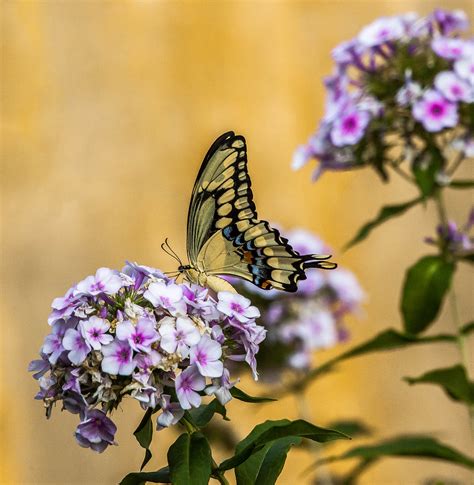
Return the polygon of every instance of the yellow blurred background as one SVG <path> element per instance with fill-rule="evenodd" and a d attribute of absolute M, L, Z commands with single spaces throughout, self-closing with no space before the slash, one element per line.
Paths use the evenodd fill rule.
<path fill-rule="evenodd" d="M 158 248 L 166 236 L 181 256 L 185 254 L 185 222 L 191 189 L 202 157 L 213 140 L 224 131 L 234 130 L 247 138 L 251 176 L 259 215 L 288 227 L 303 226 L 316 232 L 335 248 L 340 248 L 383 203 L 407 201 L 414 195 L 413 189 L 397 179 L 384 186 L 370 170 L 326 175 L 315 186 L 309 182 L 310 169 L 292 173 L 290 163 L 294 148 L 307 139 L 323 112 L 324 95 L 321 78 L 332 70 L 330 50 L 378 16 L 416 10 L 425 14 L 441 3 L 444 7 L 465 9 L 472 18 L 472 1 L 210 1 L 1 1 L 2 28 L 2 312 L 1 347 L 0 482 L 7 484 L 112 484 L 140 466 L 142 451 L 131 434 L 142 415 L 136 402 L 127 401 L 115 416 L 119 444 L 100 455 L 76 445 L 73 434 L 78 418 L 56 408 L 50 421 L 45 419 L 41 403 L 33 400 L 38 385 L 26 371 L 28 362 L 35 357 L 49 328 L 46 322 L 51 300 L 100 266 L 120 268 L 126 259 L 171 271 L 176 264 Z M 444 343 L 352 360 L 314 384 L 308 394 L 313 422 L 322 425 L 336 419 L 360 417 L 367 421 L 381 438 L 408 432 L 428 432 L 467 453 L 473 453 L 465 408 L 450 401 L 435 386 L 408 387 L 400 378 L 459 361 L 458 350 Z M 429 249 L 421 240 L 434 232 L 435 212 L 419 207 L 375 232 L 367 241 L 335 259 L 358 275 L 368 295 L 365 318 L 351 322 L 352 346 L 388 326 L 400 326 L 398 303 L 404 269 Z M 470 484 L 469 473 L 461 468 L 432 461 L 387 458 L 364 475 L 363 484 L 414 484 L 435 476 Z M 236 402 L 229 404 L 229 414 L 240 437 L 264 419 L 297 418 L 296 401 L 290 396 L 274 404 L 258 406 Z M 299 474 L 313 460 L 305 451 L 291 451 L 280 484 L 312 483 L 310 477 Z M 456 278 L 463 322 L 472 317 L 472 273 L 462 266 Z M 168 430 L 154 436 L 152 469 L 166 463 L 166 450 L 177 435 Z M 469 196 L 463 191 L 448 193 L 449 214 L 461 222 L 467 217 Z M 453 330 L 446 310 L 432 332 Z M 263 390 L 246 378 L 241 387 L 254 394 Z M 342 347 L 316 355 L 320 362 L 348 347 Z"/>

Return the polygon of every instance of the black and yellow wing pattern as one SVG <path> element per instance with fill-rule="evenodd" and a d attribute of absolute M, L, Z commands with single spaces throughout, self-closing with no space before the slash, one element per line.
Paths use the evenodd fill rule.
<path fill-rule="evenodd" d="M 251 282 L 263 289 L 278 289 L 291 292 L 296 291 L 298 280 L 306 279 L 305 270 L 309 268 L 334 269 L 337 265 L 327 260 L 331 257 L 327 255 L 301 255 L 294 251 L 286 239 L 266 222 L 258 218 L 252 194 L 250 178 L 248 172 L 246 143 L 244 137 L 228 132 L 219 137 L 213 144 L 205 157 L 197 177 L 190 203 L 187 227 L 187 252 L 191 267 L 210 276 L 227 275 L 239 277 Z"/>

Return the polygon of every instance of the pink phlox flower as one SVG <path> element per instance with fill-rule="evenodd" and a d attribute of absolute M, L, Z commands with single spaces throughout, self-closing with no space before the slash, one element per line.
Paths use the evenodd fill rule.
<path fill-rule="evenodd" d="M 454 102 L 459 101 L 469 102 L 473 101 L 473 88 L 465 81 L 460 78 L 452 71 L 442 71 L 435 76 L 434 84 L 437 90 L 447 99 Z"/>
<path fill-rule="evenodd" d="M 325 348 L 330 348 L 337 344 L 338 338 L 336 323 L 333 316 L 329 311 L 321 310 L 322 311 L 315 312 L 309 317 L 307 326 L 305 323 L 304 327 L 306 331 L 301 337 L 306 338 L 309 345 L 312 349 Z"/>
<path fill-rule="evenodd" d="M 65 350 L 63 346 L 62 341 L 64 334 L 62 331 L 62 326 L 60 322 L 56 322 L 53 326 L 52 332 L 45 337 L 41 352 L 47 355 L 50 363 L 54 365 L 58 360 L 63 351 Z"/>
<path fill-rule="evenodd" d="M 29 363 L 28 368 L 28 372 L 34 372 L 33 377 L 36 381 L 41 377 L 48 371 L 51 369 L 50 363 L 48 357 L 45 353 L 41 352 L 41 359 L 34 360 Z"/>
<path fill-rule="evenodd" d="M 326 275 L 322 271 L 315 269 L 310 269 L 306 275 L 306 279 L 298 281 L 298 285 L 297 294 L 300 295 L 307 296 L 316 295 L 324 286 L 326 282 Z"/>
<path fill-rule="evenodd" d="M 162 429 L 178 423 L 184 415 L 184 411 L 178 403 L 171 403 L 171 396 L 166 394 L 162 394 L 160 398 L 159 402 L 162 412 L 159 416 L 157 420 L 157 431 Z"/>
<path fill-rule="evenodd" d="M 155 328 L 155 322 L 148 318 L 140 318 L 135 326 L 131 321 L 124 321 L 119 323 L 116 328 L 116 335 L 119 340 L 127 341 L 132 349 L 136 351 L 149 352 L 151 349 L 151 345 L 159 339 L 159 335 Z"/>
<path fill-rule="evenodd" d="M 196 365 L 201 375 L 209 377 L 220 377 L 223 372 L 223 364 L 221 360 L 222 354 L 222 349 L 220 344 L 210 338 L 206 335 L 203 335 L 197 344 L 190 349 L 190 363 Z"/>
<path fill-rule="evenodd" d="M 468 158 L 474 157 L 474 137 L 470 138 L 460 137 L 452 141 L 451 146 L 453 149 L 464 153 L 464 155 Z"/>
<path fill-rule="evenodd" d="M 89 276 L 77 284 L 74 293 L 76 295 L 86 295 L 95 296 L 103 293 L 108 294 L 114 294 L 123 286 L 123 282 L 117 271 L 114 271 L 108 268 L 103 267 L 98 269 L 95 276 Z"/>
<path fill-rule="evenodd" d="M 116 339 L 109 344 L 102 347 L 102 353 L 104 357 L 101 363 L 101 367 L 103 372 L 113 375 L 131 375 L 135 367 L 135 363 L 133 357 L 133 352 L 127 340 L 124 341 Z"/>
<path fill-rule="evenodd" d="M 474 86 L 474 55 L 469 58 L 465 58 L 458 60 L 454 63 L 454 69 L 457 75 L 462 79 L 466 80 L 472 86 Z"/>
<path fill-rule="evenodd" d="M 175 386 L 178 399 L 182 408 L 186 410 L 192 407 L 199 407 L 201 403 L 201 397 L 198 392 L 203 390 L 206 385 L 205 377 L 202 376 L 196 366 L 190 366 L 178 375 L 175 381 Z"/>
<path fill-rule="evenodd" d="M 144 297 L 156 307 L 161 306 L 170 312 L 173 316 L 180 315 L 185 315 L 187 311 L 187 305 L 183 298 L 183 291 L 181 286 L 173 283 L 167 284 L 164 282 L 158 281 L 150 284 L 147 291 L 144 293 Z"/>
<path fill-rule="evenodd" d="M 311 232 L 302 228 L 296 228 L 284 233 L 285 237 L 289 240 L 292 247 L 298 254 L 331 254 L 332 252 L 331 248 L 321 239 Z"/>
<path fill-rule="evenodd" d="M 301 349 L 291 354 L 288 359 L 288 363 L 291 367 L 295 369 L 302 370 L 308 369 L 311 365 L 311 351 L 308 349 Z"/>
<path fill-rule="evenodd" d="M 251 301 L 243 296 L 236 293 L 222 291 L 218 293 L 218 298 L 217 309 L 224 314 L 228 316 L 236 319 L 240 322 L 244 322 L 250 319 L 254 319 L 260 316 L 260 312 L 255 306 L 251 306 Z"/>
<path fill-rule="evenodd" d="M 421 123 L 428 132 L 436 132 L 448 127 L 452 127 L 456 126 L 458 119 L 457 105 L 448 100 L 435 90 L 427 90 L 419 101 L 414 105 L 412 110 L 414 118 Z"/>
<path fill-rule="evenodd" d="M 61 318 L 66 318 L 72 315 L 74 311 L 81 303 L 81 299 L 77 297 L 74 293 L 76 287 L 71 287 L 67 292 L 64 297 L 55 298 L 52 303 L 52 311 L 48 318 L 48 324 L 51 325 Z"/>
<path fill-rule="evenodd" d="M 96 316 L 93 316 L 89 318 L 89 320 L 80 322 L 79 327 L 81 333 L 84 338 L 94 350 L 100 350 L 102 345 L 109 344 L 113 340 L 113 336 L 107 333 L 110 327 L 110 323 L 106 319 L 100 318 Z"/>
<path fill-rule="evenodd" d="M 446 59 L 452 60 L 467 57 L 468 52 L 470 51 L 470 47 L 467 41 L 459 38 L 453 38 L 438 36 L 432 40 L 431 45 L 432 50 L 439 56 Z"/>
<path fill-rule="evenodd" d="M 152 375 L 153 369 L 161 362 L 162 358 L 161 354 L 155 350 L 151 350 L 148 354 L 139 353 L 134 358 L 136 366 L 136 369 L 132 376 L 134 380 L 138 381 L 143 385 L 149 385 Z"/>
<path fill-rule="evenodd" d="M 335 62 L 341 66 L 345 66 L 352 63 L 354 59 L 359 57 L 363 52 L 363 48 L 361 44 L 355 39 L 350 39 L 352 40 L 342 42 L 339 44 L 332 50 L 331 55 Z"/>
<path fill-rule="evenodd" d="M 73 414 L 79 414 L 81 421 L 85 420 L 86 414 L 87 414 L 88 404 L 83 395 L 79 393 L 73 391 L 69 391 L 64 395 L 63 402 L 63 409 L 64 409 Z"/>
<path fill-rule="evenodd" d="M 63 338 L 63 347 L 69 351 L 67 355 L 70 361 L 75 365 L 80 365 L 86 358 L 90 352 L 91 348 L 90 344 L 86 341 L 79 331 L 75 329 L 68 329 L 65 334 Z"/>
<path fill-rule="evenodd" d="M 312 157 L 312 152 L 307 144 L 298 146 L 293 155 L 291 166 L 293 170 L 298 170 L 307 164 Z"/>
<path fill-rule="evenodd" d="M 408 106 L 413 104 L 421 97 L 423 92 L 422 88 L 420 84 L 411 80 L 407 80 L 403 86 L 399 90 L 396 95 L 396 102 L 401 106 Z"/>
<path fill-rule="evenodd" d="M 346 112 L 339 118 L 335 120 L 330 133 L 331 141 L 335 146 L 339 147 L 356 144 L 363 136 L 371 118 L 370 114 L 366 111 L 358 111 L 355 107 Z"/>
<path fill-rule="evenodd" d="M 164 274 L 160 271 L 154 268 L 148 266 L 142 265 L 132 262 L 126 261 L 126 264 L 122 270 L 124 274 L 131 277 L 134 281 L 134 285 L 135 289 L 141 288 L 142 284 L 150 279 L 161 279 L 165 280 L 167 279 Z"/>
<path fill-rule="evenodd" d="M 99 410 L 93 409 L 87 413 L 86 419 L 77 426 L 75 437 L 81 447 L 89 447 L 95 451 L 101 453 L 110 445 L 115 445 L 114 438 L 117 429 L 114 423 L 107 417 L 105 413 Z"/>
<path fill-rule="evenodd" d="M 164 317 L 159 323 L 159 331 L 161 338 L 160 345 L 162 349 L 169 353 L 173 353 L 178 352 L 183 358 L 187 358 L 189 354 L 189 347 L 195 345 L 199 342 L 201 335 L 195 324 L 193 322 L 189 317 L 177 317 L 176 319 L 171 317 Z"/>
<path fill-rule="evenodd" d="M 230 379 L 230 374 L 228 370 L 224 368 L 223 373 L 221 377 L 212 379 L 212 385 L 207 387 L 204 392 L 208 395 L 214 395 L 221 404 L 225 406 L 232 398 L 232 393 L 231 395 L 230 389 L 235 386 L 238 382 L 238 380 L 231 382 Z"/>
<path fill-rule="evenodd" d="M 381 17 L 362 29 L 357 38 L 361 44 L 367 47 L 371 47 L 378 46 L 387 42 L 400 39 L 405 34 L 405 28 L 402 20 L 398 17 Z"/>
<path fill-rule="evenodd" d="M 469 21 L 467 16 L 465 12 L 459 9 L 451 11 L 437 8 L 434 12 L 433 15 L 434 20 L 437 22 L 441 32 L 444 36 L 448 34 L 455 31 L 466 31 L 469 27 Z"/>
<path fill-rule="evenodd" d="M 342 268 L 337 268 L 336 270 L 327 272 L 326 280 L 327 285 L 330 290 L 346 309 L 351 311 L 356 310 L 365 298 L 365 294 L 354 274 L 349 270 Z"/>
<path fill-rule="evenodd" d="M 228 325 L 233 329 L 232 339 L 240 343 L 245 353 L 241 354 L 237 350 L 232 354 L 227 356 L 230 360 L 240 361 L 245 360 L 251 368 L 255 380 L 258 380 L 258 374 L 256 368 L 257 364 L 255 356 L 259 350 L 259 344 L 265 339 L 267 331 L 264 327 L 256 324 L 254 320 L 249 320 L 245 322 L 242 322 L 234 318 L 228 318 Z"/>
<path fill-rule="evenodd" d="M 62 387 L 62 391 L 73 391 L 80 395 L 81 395 L 80 379 L 82 372 L 82 368 L 73 368 L 68 370 L 66 373 L 65 382 Z"/>

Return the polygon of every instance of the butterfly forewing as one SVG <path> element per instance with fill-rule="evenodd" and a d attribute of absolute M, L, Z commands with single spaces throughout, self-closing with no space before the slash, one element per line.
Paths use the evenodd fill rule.
<path fill-rule="evenodd" d="M 246 147 L 244 138 L 229 132 L 218 138 L 205 157 L 193 190 L 188 217 L 188 255 L 191 265 L 198 268 L 209 275 L 231 275 L 245 279 L 264 289 L 276 288 L 287 291 L 296 291 L 298 280 L 306 278 L 305 269 L 312 267 L 329 269 L 335 267 L 334 263 L 324 261 L 330 256 L 299 255 L 280 234 L 278 230 L 271 228 L 268 222 L 259 220 L 252 197 L 251 184 L 247 169 Z"/>
<path fill-rule="evenodd" d="M 237 136 L 232 132 L 228 132 L 217 139 L 207 153 L 197 177 L 192 194 L 188 216 L 187 243 L 188 258 L 192 264 L 197 262 L 198 255 L 204 244 L 214 233 L 239 220 L 257 218 L 255 207 L 252 197 L 251 184 L 247 169 L 247 160 L 245 138 Z"/>

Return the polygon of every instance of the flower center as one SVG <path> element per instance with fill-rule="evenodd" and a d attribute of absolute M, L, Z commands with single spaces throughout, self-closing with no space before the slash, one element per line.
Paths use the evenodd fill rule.
<path fill-rule="evenodd" d="M 346 117 L 343 122 L 343 131 L 346 132 L 352 132 L 356 129 L 357 125 L 357 119 L 353 116 L 348 116 L 350 117 Z"/>
<path fill-rule="evenodd" d="M 240 304 L 236 303 L 237 302 L 232 302 L 230 306 L 231 310 L 236 312 L 238 313 L 242 313 L 243 309 Z"/>
<path fill-rule="evenodd" d="M 129 350 L 124 348 L 120 350 L 118 355 L 119 359 L 123 362 L 127 361 L 129 356 Z"/>
<path fill-rule="evenodd" d="M 430 112 L 433 116 L 438 117 L 439 117 L 444 114 L 444 106 L 442 103 L 436 102 L 431 105 Z"/>
<path fill-rule="evenodd" d="M 141 334 L 136 334 L 134 337 L 134 342 L 137 344 L 141 344 L 143 342 L 143 338 Z"/>

